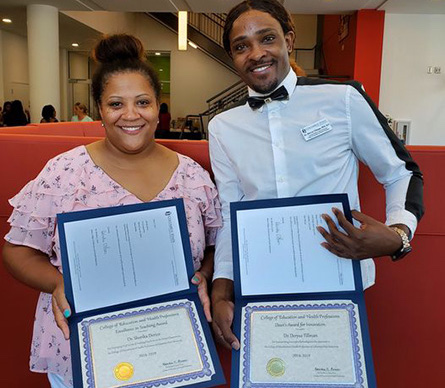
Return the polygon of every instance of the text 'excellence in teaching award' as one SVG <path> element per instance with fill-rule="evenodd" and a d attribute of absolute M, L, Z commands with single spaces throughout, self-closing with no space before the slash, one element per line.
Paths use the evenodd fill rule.
<path fill-rule="evenodd" d="M 194 273 L 183 200 L 171 200 L 61 214 L 58 218 L 66 295 L 73 313 L 69 320 L 72 357 L 74 388 L 112 388 L 127 387 L 135 388 L 199 386 L 206 387 L 223 384 L 224 379 L 210 331 L 195 286 L 189 282 Z"/>

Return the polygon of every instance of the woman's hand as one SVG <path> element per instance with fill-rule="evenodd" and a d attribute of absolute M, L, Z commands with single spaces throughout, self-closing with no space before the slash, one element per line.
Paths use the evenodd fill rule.
<path fill-rule="evenodd" d="M 25 246 L 16 245 L 5 241 L 2 254 L 5 267 L 16 279 L 29 286 L 40 291 L 48 294 L 52 294 L 52 307 L 56 322 L 58 326 L 62 331 L 67 340 L 69 337 L 69 328 L 66 320 L 71 314 L 71 310 L 64 294 L 64 288 L 63 277 L 56 267 L 52 265 L 48 256 L 44 253 L 36 249 Z"/>
<path fill-rule="evenodd" d="M 58 326 L 63 333 L 66 340 L 68 340 L 70 335 L 68 323 L 67 318 L 71 316 L 71 310 L 67 300 L 66 299 L 64 291 L 64 284 L 62 280 L 55 288 L 52 294 L 52 308 L 57 326 Z"/>
<path fill-rule="evenodd" d="M 196 271 L 192 279 L 192 283 L 198 286 L 198 295 L 202 304 L 206 318 L 208 322 L 212 322 L 211 310 L 210 307 L 211 305 L 208 290 L 208 286 L 206 277 L 199 271 Z"/>

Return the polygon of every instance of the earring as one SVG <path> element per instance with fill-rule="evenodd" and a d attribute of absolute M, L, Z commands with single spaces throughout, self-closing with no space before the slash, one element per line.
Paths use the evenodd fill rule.
<path fill-rule="evenodd" d="M 104 123 L 102 122 L 101 121 L 101 126 L 104 127 L 105 127 Z"/>

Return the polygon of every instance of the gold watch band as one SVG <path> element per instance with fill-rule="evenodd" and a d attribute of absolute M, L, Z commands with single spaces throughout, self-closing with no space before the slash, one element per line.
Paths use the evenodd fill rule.
<path fill-rule="evenodd" d="M 408 254 L 412 249 L 411 245 L 410 244 L 409 238 L 405 231 L 402 230 L 402 229 L 395 226 L 391 226 L 391 230 L 392 229 L 401 237 L 402 243 L 402 247 L 397 251 L 393 254 L 391 256 L 392 260 L 397 260 L 402 258 Z"/>

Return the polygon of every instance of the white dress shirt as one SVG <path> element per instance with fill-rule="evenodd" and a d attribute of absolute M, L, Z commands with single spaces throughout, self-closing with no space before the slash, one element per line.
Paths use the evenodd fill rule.
<path fill-rule="evenodd" d="M 360 209 L 357 181 L 360 160 L 370 167 L 378 181 L 385 186 L 387 224 L 407 224 L 413 235 L 417 225 L 417 219 L 413 212 L 406 210 L 405 205 L 410 194 L 409 185 L 414 173 L 406 168 L 406 162 L 399 157 L 394 145 L 361 91 L 350 85 L 298 78 L 291 69 L 287 76 L 279 86 L 284 85 L 289 94 L 289 100 L 268 102 L 258 110 L 252 110 L 247 103 L 216 115 L 209 124 L 210 157 L 222 205 L 223 225 L 216 240 L 215 269 L 214 278 L 224 278 L 233 279 L 233 271 L 230 228 L 230 202 L 249 200 L 336 193 L 348 193 L 351 209 Z M 364 288 L 374 284 L 375 270 L 373 260 L 361 260 Z M 319 129 L 323 126 L 327 131 L 320 130 L 319 135 L 310 139 L 302 130 Z M 260 95 L 249 88 L 249 96 Z"/>

